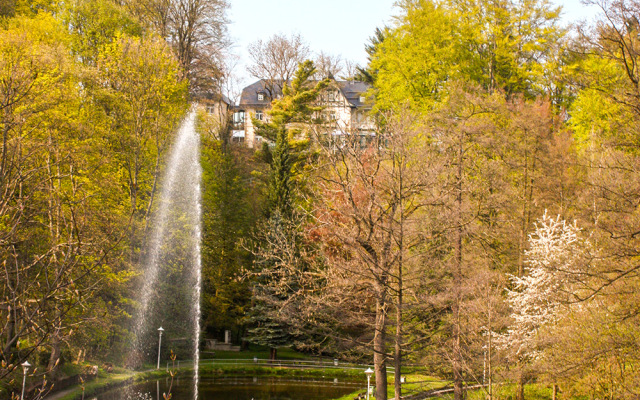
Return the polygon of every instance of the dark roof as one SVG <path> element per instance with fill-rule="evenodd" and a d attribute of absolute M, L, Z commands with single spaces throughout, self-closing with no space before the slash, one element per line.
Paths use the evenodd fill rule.
<path fill-rule="evenodd" d="M 259 80 L 244 88 L 241 95 L 239 106 L 261 106 L 268 107 L 270 103 L 269 93 L 266 88 L 266 84 L 265 80 Z M 346 98 L 350 105 L 356 107 L 361 107 L 364 105 L 360 100 L 361 95 L 372 87 L 367 83 L 358 81 L 335 81 L 337 86 Z M 258 100 L 258 94 L 263 92 L 265 95 L 263 102 Z M 279 92 L 274 94 L 277 96 L 281 94 L 278 85 L 275 89 Z"/>
<path fill-rule="evenodd" d="M 266 88 L 266 80 L 259 80 L 248 86 L 243 89 L 239 103 L 240 106 L 248 105 L 257 106 L 264 106 L 266 107 L 270 105 L 271 100 L 269 97 L 269 93 Z M 263 101 L 258 100 L 258 93 L 264 93 L 265 96 Z M 276 86 L 275 90 L 280 91 L 276 84 Z M 282 93 L 276 93 L 277 95 Z"/>
<path fill-rule="evenodd" d="M 201 97 L 205 100 L 214 101 L 220 101 L 228 105 L 233 105 L 233 103 L 228 97 L 223 94 L 214 92 L 210 92 L 204 94 L 199 97 Z"/>
<path fill-rule="evenodd" d="M 221 99 L 225 104 L 229 105 L 233 105 L 233 103 L 227 96 L 223 95 L 221 95 Z"/>
<path fill-rule="evenodd" d="M 364 106 L 364 103 L 360 101 L 361 96 L 371 88 L 371 85 L 367 83 L 358 81 L 336 81 L 337 84 L 343 94 L 350 103 L 354 106 L 358 108 Z"/>

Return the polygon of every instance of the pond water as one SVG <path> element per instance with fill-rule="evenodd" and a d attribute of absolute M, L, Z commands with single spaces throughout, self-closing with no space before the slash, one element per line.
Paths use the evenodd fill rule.
<path fill-rule="evenodd" d="M 267 377 L 218 377 L 220 378 L 200 379 L 198 400 L 322 400 L 334 399 L 363 388 L 367 384 L 342 381 L 333 379 L 305 378 L 294 379 Z M 150 381 L 110 391 L 91 398 L 91 400 L 163 400 L 163 393 L 167 392 L 170 381 L 168 378 L 157 381 Z M 172 400 L 193 400 L 193 380 L 189 377 L 182 377 L 174 380 L 172 390 Z"/>

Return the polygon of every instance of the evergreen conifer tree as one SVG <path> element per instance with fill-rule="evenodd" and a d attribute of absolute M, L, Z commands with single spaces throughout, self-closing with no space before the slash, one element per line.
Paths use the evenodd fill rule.
<path fill-rule="evenodd" d="M 297 256 L 301 238 L 298 229 L 300 216 L 296 211 L 297 178 L 301 165 L 305 163 L 308 145 L 308 140 L 301 137 L 300 125 L 312 122 L 315 112 L 322 110 L 314 104 L 319 92 L 328 84 L 327 80 L 316 82 L 310 81 L 316 69 L 312 61 L 301 63 L 292 82 L 284 85 L 282 98 L 273 101 L 272 108 L 268 113 L 272 119 L 268 122 L 253 121 L 257 128 L 257 133 L 276 142 L 272 152 L 271 167 L 268 190 L 267 218 L 260 232 L 256 254 L 256 271 L 257 283 L 254 289 L 254 305 L 248 316 L 248 323 L 254 327 L 249 330 L 249 342 L 271 347 L 271 358 L 275 360 L 277 347 L 292 343 L 294 336 L 281 309 L 282 304 L 288 301 L 299 285 L 290 280 L 296 277 L 290 273 L 291 269 L 299 268 Z M 287 285 L 282 285 L 283 277 L 289 279 Z"/>

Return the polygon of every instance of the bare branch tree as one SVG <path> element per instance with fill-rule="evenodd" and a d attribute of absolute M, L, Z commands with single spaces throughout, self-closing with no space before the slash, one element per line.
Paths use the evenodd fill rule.
<path fill-rule="evenodd" d="M 358 73 L 361 68 L 359 64 L 351 60 L 345 59 L 344 62 L 344 66 L 340 78 L 346 80 L 357 80 Z"/>
<path fill-rule="evenodd" d="M 173 0 L 172 4 L 170 41 L 174 46 L 185 75 L 191 82 L 193 91 L 206 90 L 211 88 L 216 80 L 222 75 L 220 71 L 223 64 L 223 55 L 228 43 L 226 32 L 226 10 L 229 4 L 224 0 Z"/>
<path fill-rule="evenodd" d="M 416 226 L 416 218 L 425 205 L 424 191 L 433 184 L 437 169 L 432 163 L 434 159 L 425 149 L 427 142 L 417 139 L 424 132 L 420 121 L 406 111 L 387 117 L 380 134 L 373 136 L 363 136 L 357 131 L 338 137 L 319 132 L 315 140 L 319 143 L 326 162 L 318 177 L 318 203 L 315 212 L 315 223 L 326 267 L 322 272 L 327 286 L 324 290 L 327 310 L 331 309 L 331 303 L 339 305 L 333 314 L 352 314 L 348 319 L 349 329 L 343 328 L 345 333 L 356 332 L 354 340 L 373 354 L 376 379 L 376 399 L 387 399 L 387 363 L 392 358 L 395 362 L 396 374 L 395 387 L 397 400 L 401 395 L 400 378 L 404 348 L 403 313 L 405 309 L 404 295 L 410 281 L 406 279 L 414 261 L 409 249 L 420 240 Z M 395 329 L 391 335 L 389 329 L 392 325 Z M 324 311 L 325 316 L 332 313 Z"/>
<path fill-rule="evenodd" d="M 317 71 L 315 77 L 316 79 L 320 80 L 328 78 L 331 79 L 336 79 L 344 72 L 343 65 L 343 61 L 340 55 L 332 55 L 321 51 L 316 57 L 314 62 Z"/>
<path fill-rule="evenodd" d="M 249 45 L 248 51 L 252 63 L 246 69 L 253 77 L 264 80 L 271 99 L 275 98 L 277 94 L 282 92 L 283 84 L 291 80 L 297 69 L 299 64 L 307 59 L 310 53 L 309 47 L 297 33 L 289 37 L 277 34 L 265 41 L 259 40 Z"/>
<path fill-rule="evenodd" d="M 225 0 L 129 0 L 127 5 L 130 10 L 168 42 L 172 45 L 183 71 L 183 77 L 190 81 L 192 92 L 199 93 L 207 91 L 221 92 L 223 78 L 226 73 L 225 66 L 226 51 L 229 46 L 226 11 L 230 4 Z"/>

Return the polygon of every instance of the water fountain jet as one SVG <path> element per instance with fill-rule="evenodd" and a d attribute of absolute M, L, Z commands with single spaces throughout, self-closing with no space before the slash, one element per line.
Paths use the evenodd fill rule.
<path fill-rule="evenodd" d="M 143 265 L 143 279 L 134 329 L 135 342 L 132 354 L 134 358 L 150 352 L 150 327 L 161 324 L 166 327 L 167 333 L 177 335 L 179 330 L 189 327 L 188 332 L 181 332 L 191 336 L 194 365 L 194 400 L 198 397 L 198 378 L 200 329 L 201 265 L 200 243 L 202 234 L 201 221 L 202 216 L 201 193 L 200 139 L 195 127 L 195 112 L 191 111 L 182 124 L 178 132 L 168 160 L 165 173 L 161 181 L 161 190 L 153 220 L 154 224 Z M 167 318 L 170 305 L 173 311 L 180 311 Z M 180 320 L 180 315 L 188 315 L 187 321 Z M 160 356 L 158 348 L 158 366 Z"/>

